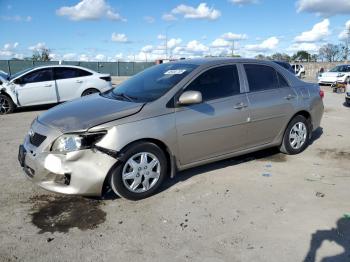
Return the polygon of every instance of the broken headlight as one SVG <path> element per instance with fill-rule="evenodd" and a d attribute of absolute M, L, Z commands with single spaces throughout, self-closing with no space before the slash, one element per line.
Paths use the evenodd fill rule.
<path fill-rule="evenodd" d="M 65 134 L 57 138 L 54 142 L 51 147 L 51 151 L 56 152 L 60 152 L 64 153 L 69 152 L 76 151 L 84 149 L 88 149 L 90 148 L 97 143 L 104 137 L 107 132 L 105 131 L 103 132 L 90 133 L 70 134 Z"/>

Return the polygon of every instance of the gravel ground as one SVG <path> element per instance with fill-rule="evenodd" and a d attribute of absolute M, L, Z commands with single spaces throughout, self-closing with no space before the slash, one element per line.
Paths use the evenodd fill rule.
<path fill-rule="evenodd" d="M 199 167 L 179 173 L 175 179 L 167 181 L 159 194 L 141 201 L 133 202 L 111 196 L 106 199 L 94 199 L 53 194 L 39 188 L 25 179 L 17 162 L 17 149 L 29 127 L 32 119 L 47 108 L 31 109 L 0 117 L 0 188 L 0 261 L 202 261 L 267 261 L 271 262 L 292 261 L 320 261 L 328 257 L 333 261 L 350 261 L 350 135 L 350 108 L 343 105 L 344 96 L 325 91 L 325 112 L 321 128 L 316 132 L 309 148 L 300 155 L 292 156 L 283 155 L 272 149 Z"/>

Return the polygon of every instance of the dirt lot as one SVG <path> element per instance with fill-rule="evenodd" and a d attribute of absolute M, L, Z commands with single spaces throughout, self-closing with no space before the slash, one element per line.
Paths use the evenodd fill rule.
<path fill-rule="evenodd" d="M 17 148 L 26 133 L 33 118 L 42 112 L 34 109 L 0 117 L 0 187 L 0 261 L 270 261 L 304 261 L 309 251 L 309 261 L 319 261 L 329 256 L 334 261 L 350 261 L 350 108 L 343 105 L 345 96 L 326 92 L 325 101 L 325 113 L 321 127 L 314 135 L 314 139 L 310 147 L 300 155 L 288 156 L 280 154 L 274 150 L 268 150 L 192 169 L 178 174 L 176 179 L 168 181 L 160 193 L 148 199 L 136 202 L 110 197 L 104 200 L 65 196 L 49 193 L 30 183 L 23 175 L 17 161 Z M 312 259 L 312 253 L 316 254 L 316 260 Z"/>

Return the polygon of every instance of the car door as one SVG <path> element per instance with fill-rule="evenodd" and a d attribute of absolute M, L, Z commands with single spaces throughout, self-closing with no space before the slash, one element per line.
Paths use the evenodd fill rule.
<path fill-rule="evenodd" d="M 271 143 L 283 129 L 293 113 L 297 102 L 297 96 L 294 90 L 289 85 L 285 78 L 271 66 L 259 64 L 244 64 L 249 90 L 247 96 L 249 104 L 250 120 L 248 131 L 247 145 L 251 148 L 257 146 Z"/>
<path fill-rule="evenodd" d="M 194 90 L 202 93 L 203 102 L 199 104 L 179 107 L 175 109 L 177 136 L 180 155 L 180 162 L 184 165 L 229 153 L 244 148 L 246 140 L 246 125 L 249 118 L 249 112 L 247 108 L 247 100 L 246 95 L 240 92 L 240 83 L 236 65 L 227 65 L 209 69 L 201 74 L 186 87 L 184 91 Z"/>
<path fill-rule="evenodd" d="M 86 80 L 86 76 L 91 75 L 91 73 L 84 70 L 81 70 L 77 68 L 67 67 L 54 67 L 54 75 L 58 92 L 59 102 L 65 101 L 80 97 L 82 88 Z"/>
<path fill-rule="evenodd" d="M 53 79 L 53 75 L 52 68 L 43 68 L 41 69 L 35 70 L 25 74 L 19 78 L 19 82 L 15 87 L 18 99 L 21 106 L 26 106 L 44 104 L 57 103 L 57 95 L 55 87 L 55 82 Z"/>

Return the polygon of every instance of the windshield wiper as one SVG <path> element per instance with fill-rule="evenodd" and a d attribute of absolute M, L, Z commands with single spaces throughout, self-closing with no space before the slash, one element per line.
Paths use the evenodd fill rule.
<path fill-rule="evenodd" d="M 135 100 L 137 100 L 137 98 L 135 97 L 130 96 L 125 94 L 126 93 L 118 93 L 114 94 L 113 92 L 114 95 L 118 97 L 122 97 L 122 98 L 132 102 Z"/>

